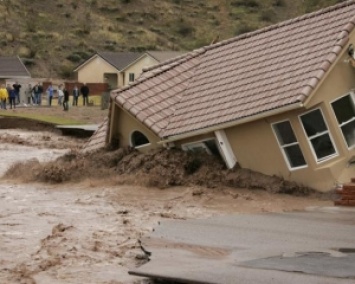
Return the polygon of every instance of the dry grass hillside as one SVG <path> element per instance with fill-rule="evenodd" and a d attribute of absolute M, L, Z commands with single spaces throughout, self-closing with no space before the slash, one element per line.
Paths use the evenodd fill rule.
<path fill-rule="evenodd" d="M 156 50 L 191 50 L 207 44 L 217 38 L 221 40 L 309 12 L 340 2 L 342 0 L 308 0 L 304 1 L 284 0 L 84 0 L 80 1 L 70 0 L 0 0 L 0 56 L 11 55 L 18 55 L 22 58 L 34 77 L 70 77 L 74 67 L 97 51 L 133 51 Z"/>

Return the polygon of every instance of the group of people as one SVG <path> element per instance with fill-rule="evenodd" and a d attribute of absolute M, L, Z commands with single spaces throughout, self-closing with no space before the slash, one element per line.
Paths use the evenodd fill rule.
<path fill-rule="evenodd" d="M 16 104 L 20 104 L 20 93 L 21 85 L 17 82 L 14 84 L 5 86 L 3 83 L 0 87 L 0 103 L 1 109 L 6 109 L 7 103 L 9 103 L 11 109 L 16 108 Z M 35 86 L 29 85 L 25 92 L 27 99 L 27 104 L 38 105 L 38 106 L 42 104 L 42 96 L 44 91 L 41 83 L 37 83 Z M 89 89 L 85 83 L 80 89 L 75 85 L 72 91 L 73 100 L 72 101 L 72 106 L 78 106 L 78 99 L 81 94 L 83 97 L 83 106 L 88 105 Z M 69 110 L 69 92 L 62 83 L 58 88 L 57 92 L 58 96 L 58 105 L 62 105 L 65 112 Z M 53 96 L 55 91 L 51 83 L 46 90 L 48 106 L 52 105 Z"/>
<path fill-rule="evenodd" d="M 17 82 L 11 86 L 9 83 L 5 88 L 5 84 L 0 85 L 0 108 L 2 109 L 6 109 L 7 101 L 9 102 L 10 108 L 10 109 L 15 108 L 16 108 L 16 104 L 20 104 L 20 91 L 21 85 Z"/>

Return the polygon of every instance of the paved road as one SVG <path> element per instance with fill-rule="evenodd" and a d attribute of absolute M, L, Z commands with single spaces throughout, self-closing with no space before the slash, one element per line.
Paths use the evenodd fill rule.
<path fill-rule="evenodd" d="M 183 283 L 254 283 L 271 284 L 328 283 L 355 283 L 355 210 L 343 208 L 331 207 L 327 208 L 311 208 L 305 212 L 300 212 L 277 214 L 237 215 L 221 217 L 205 220 L 176 220 L 164 222 L 148 237 L 142 240 L 142 247 L 151 253 L 151 261 L 139 268 L 131 270 L 131 274 L 175 281 Z"/>

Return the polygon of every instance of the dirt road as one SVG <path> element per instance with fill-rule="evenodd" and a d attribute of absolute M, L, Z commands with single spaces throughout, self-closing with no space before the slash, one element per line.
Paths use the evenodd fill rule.
<path fill-rule="evenodd" d="M 146 261 L 145 257 L 140 248 L 139 239 L 159 225 L 160 221 L 167 218 L 187 219 L 192 218 L 206 218 L 221 214 L 255 212 L 275 212 L 301 210 L 308 206 L 331 206 L 331 201 L 323 201 L 313 197 L 298 197 L 287 195 L 273 194 L 262 191 L 230 188 L 174 187 L 163 189 L 130 185 L 110 185 L 101 180 L 87 179 L 79 183 L 62 183 L 58 184 L 26 183 L 2 178 L 0 185 L 0 283 L 116 283 L 148 283 L 148 280 L 129 276 L 126 271 Z M 36 132 L 6 129 L 0 131 L 0 154 L 1 158 L 0 171 L 1 176 L 15 162 L 36 158 L 41 162 L 55 159 L 73 148 L 80 147 L 85 141 L 59 135 L 51 132 Z"/>

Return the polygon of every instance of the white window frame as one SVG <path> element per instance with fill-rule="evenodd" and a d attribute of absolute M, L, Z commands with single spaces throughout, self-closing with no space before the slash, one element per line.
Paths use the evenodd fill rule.
<path fill-rule="evenodd" d="M 333 103 L 347 96 L 350 96 L 353 102 L 353 103 L 355 107 L 355 93 L 352 91 L 351 91 L 342 96 L 337 98 L 330 102 L 330 105 L 335 117 L 335 120 L 338 126 L 346 146 L 349 150 L 355 148 L 355 144 L 349 147 L 343 132 L 342 128 L 343 126 L 352 122 L 355 120 L 355 117 L 354 117 L 350 120 L 341 124 L 338 123 L 338 119 L 335 112 L 333 107 Z"/>
<path fill-rule="evenodd" d="M 132 148 L 137 149 L 146 147 L 151 145 L 151 143 L 147 136 L 141 131 L 136 129 L 137 130 L 133 130 L 130 134 L 129 143 Z M 133 139 L 133 133 L 135 132 L 139 132 L 146 137 L 149 142 L 150 143 L 143 144 L 138 146 L 134 146 Z"/>
<path fill-rule="evenodd" d="M 212 154 L 210 150 L 204 143 L 205 141 L 209 141 L 211 140 L 215 141 L 216 145 L 218 145 L 218 143 L 215 138 L 208 138 L 206 139 L 205 139 L 197 141 L 186 143 L 181 145 L 181 148 L 185 151 L 189 151 L 189 150 L 193 151 L 194 148 L 203 148 L 209 155 L 213 155 Z"/>
<path fill-rule="evenodd" d="M 279 121 L 271 124 L 271 127 L 272 129 L 278 144 L 280 148 L 285 161 L 290 171 L 293 171 L 301 169 L 307 168 L 308 166 L 306 159 L 302 150 L 300 146 L 300 144 L 294 131 L 290 120 L 286 119 L 285 120 Z M 279 138 L 277 132 L 275 128 L 275 125 L 285 122 L 289 122 L 290 125 L 294 135 L 296 138 L 296 142 L 291 143 L 289 144 L 281 145 L 281 141 L 279 141 Z M 293 145 L 298 145 L 300 149 L 302 154 L 305 161 L 305 165 L 300 166 L 296 167 L 292 167 L 288 157 L 286 153 L 285 148 L 292 146 L 295 146 Z"/>
<path fill-rule="evenodd" d="M 299 120 L 300 123 L 302 127 L 306 138 L 309 144 L 312 153 L 317 164 L 319 164 L 334 158 L 338 156 L 338 151 L 335 143 L 330 131 L 329 130 L 328 124 L 324 116 L 322 109 L 320 107 L 313 109 L 298 116 Z M 327 130 L 312 136 L 313 137 L 308 137 L 307 133 L 304 127 L 301 117 L 309 113 L 316 111 L 316 109 L 320 111 L 324 122 L 327 128 Z M 335 152 L 334 154 L 330 155 L 320 159 L 318 159 L 317 155 L 313 147 L 311 140 L 320 136 L 325 135 L 323 134 L 328 134 L 331 142 L 334 148 Z"/>

